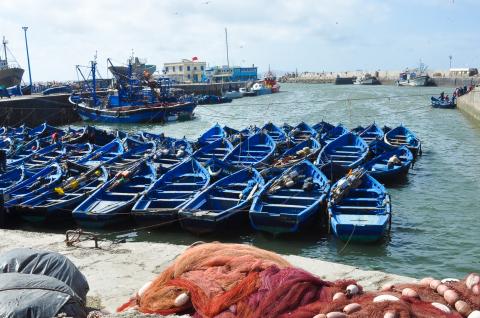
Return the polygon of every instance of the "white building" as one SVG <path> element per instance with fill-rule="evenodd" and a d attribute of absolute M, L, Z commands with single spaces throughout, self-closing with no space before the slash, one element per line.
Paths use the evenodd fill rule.
<path fill-rule="evenodd" d="M 168 63 L 164 63 L 163 73 L 167 77 L 175 81 L 182 83 L 194 83 L 202 81 L 202 76 L 206 66 L 206 62 L 201 62 L 197 60 L 192 61 L 187 59 L 183 59 L 179 62 Z"/>

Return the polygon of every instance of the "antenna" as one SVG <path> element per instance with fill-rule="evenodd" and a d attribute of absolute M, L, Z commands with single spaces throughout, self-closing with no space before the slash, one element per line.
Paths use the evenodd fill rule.
<path fill-rule="evenodd" d="M 6 49 L 6 45 L 8 42 L 5 37 L 4 35 L 3 37 L 3 41 L 2 41 L 4 49 L 5 61 L 5 62 L 8 67 L 7 53 Z"/>
<path fill-rule="evenodd" d="M 229 52 L 228 41 L 228 37 L 227 28 L 225 28 L 225 34 L 226 48 L 227 64 L 228 68 L 229 66 Z"/>

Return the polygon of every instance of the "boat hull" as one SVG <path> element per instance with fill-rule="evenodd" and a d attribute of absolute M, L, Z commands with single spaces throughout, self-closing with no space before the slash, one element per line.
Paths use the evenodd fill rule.
<path fill-rule="evenodd" d="M 24 71 L 23 69 L 19 68 L 9 68 L 1 70 L 0 71 L 0 86 L 2 86 L 6 88 L 9 87 L 20 85 Z"/>
<path fill-rule="evenodd" d="M 196 103 L 185 103 L 167 107 L 154 105 L 147 107 L 131 107 L 127 110 L 111 108 L 107 109 L 102 109 L 90 107 L 83 103 L 76 104 L 76 111 L 83 120 L 110 123 L 162 123 L 170 121 L 173 119 L 189 119 L 193 118 L 193 112 L 196 107 Z"/>

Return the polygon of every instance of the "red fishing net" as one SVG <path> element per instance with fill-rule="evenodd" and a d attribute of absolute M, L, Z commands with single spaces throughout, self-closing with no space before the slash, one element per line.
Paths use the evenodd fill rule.
<path fill-rule="evenodd" d="M 448 279 L 441 281 L 430 278 L 423 279 L 419 284 L 404 284 L 384 286 L 381 291 L 365 292 L 355 281 L 342 279 L 332 282 L 326 281 L 301 269 L 295 268 L 277 254 L 246 245 L 234 244 L 209 243 L 196 246 L 188 249 L 170 266 L 153 281 L 143 288 L 128 302 L 119 308 L 119 312 L 133 307 L 144 313 L 170 314 L 187 312 L 198 318 L 346 318 L 443 318 L 480 317 L 480 275 L 472 274 L 460 281 Z"/>

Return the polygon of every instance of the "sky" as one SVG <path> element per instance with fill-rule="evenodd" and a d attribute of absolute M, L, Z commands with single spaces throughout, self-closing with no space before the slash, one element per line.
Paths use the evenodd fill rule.
<path fill-rule="evenodd" d="M 475 0 L 256 0 L 17 0 L 2 2 L 0 13 L 0 34 L 7 38 L 10 51 L 22 67 L 27 68 L 25 45 L 22 26 L 28 26 L 28 39 L 33 81 L 62 80 L 78 79 L 74 65 L 87 65 L 96 55 L 101 76 L 108 77 L 106 59 L 111 58 L 115 64 L 125 64 L 128 57 L 134 54 L 161 68 L 165 62 L 175 62 L 183 58 L 190 59 L 195 56 L 212 65 L 226 65 L 225 28 L 228 29 L 230 64 L 245 66 L 256 65 L 262 72 L 270 68 L 279 72 L 294 71 L 312 71 L 397 70 L 418 66 L 420 59 L 432 70 L 448 70 L 451 54 L 453 67 L 480 67 L 479 19 L 480 1 Z"/>

